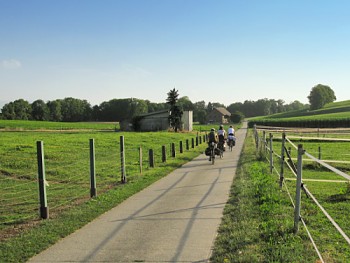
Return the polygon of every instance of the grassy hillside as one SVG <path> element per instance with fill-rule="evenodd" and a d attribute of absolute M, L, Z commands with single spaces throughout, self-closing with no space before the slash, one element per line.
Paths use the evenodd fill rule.
<path fill-rule="evenodd" d="M 304 110 L 292 111 L 254 118 L 250 119 L 251 126 L 254 123 L 262 125 L 274 125 L 290 127 L 292 126 L 301 127 L 348 127 L 350 120 L 350 100 L 346 100 L 348 101 L 335 102 L 327 104 L 322 108 L 317 110 Z"/>

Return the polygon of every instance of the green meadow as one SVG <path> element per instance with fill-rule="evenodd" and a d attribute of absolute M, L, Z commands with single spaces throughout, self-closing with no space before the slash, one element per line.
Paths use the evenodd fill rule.
<path fill-rule="evenodd" d="M 0 185 L 1 189 L 0 226 L 0 258 L 8 262 L 22 262 L 64 236 L 85 224 L 100 214 L 121 202 L 131 195 L 141 190 L 183 164 L 189 161 L 203 152 L 206 146 L 203 139 L 204 134 L 197 131 L 180 133 L 168 132 L 149 132 L 143 133 L 114 131 L 114 124 L 73 124 L 62 131 L 58 123 L 55 128 L 52 123 L 40 124 L 36 122 L 25 121 L 12 123 L 11 129 L 1 131 L 0 148 Z M 38 169 L 37 160 L 37 141 L 42 141 L 44 146 L 44 152 L 47 200 L 49 211 L 49 220 L 41 220 L 39 216 L 38 186 L 37 179 Z M 90 199 L 90 153 L 89 140 L 94 138 L 97 197 Z M 121 170 L 120 139 L 122 135 L 124 139 L 125 149 L 125 166 L 127 183 L 121 184 Z M 149 149 L 154 151 L 154 167 L 149 166 Z M 162 161 L 162 146 L 166 147 L 166 162 Z M 172 157 L 170 149 L 172 142 L 175 146 L 176 157 Z M 182 143 L 183 153 L 180 153 L 180 143 Z M 18 250 L 18 246 L 27 248 Z M 195 144 L 198 135 L 198 145 Z M 192 149 L 192 140 L 194 144 Z"/>

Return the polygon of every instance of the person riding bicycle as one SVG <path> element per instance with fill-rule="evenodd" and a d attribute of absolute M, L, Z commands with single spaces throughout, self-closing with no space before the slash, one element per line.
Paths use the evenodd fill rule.
<path fill-rule="evenodd" d="M 216 145 L 218 142 L 218 135 L 216 133 L 214 128 L 211 128 L 211 130 L 209 134 L 208 135 L 208 145 L 210 146 L 213 141 Z"/>
<path fill-rule="evenodd" d="M 214 128 L 211 128 L 211 130 L 209 134 L 208 135 L 208 144 L 209 148 L 213 147 L 212 144 L 213 143 L 214 143 L 214 147 L 215 149 L 218 142 L 218 135 L 216 133 Z M 211 155 L 209 158 L 209 161 L 211 161 Z"/>
<path fill-rule="evenodd" d="M 218 148 L 221 148 L 224 152 L 225 148 L 224 146 L 225 144 L 225 139 L 226 135 L 223 125 L 220 125 L 218 132 L 219 144 L 220 147 Z"/>
<path fill-rule="evenodd" d="M 235 139 L 236 141 L 235 135 L 235 131 L 232 125 L 230 125 L 230 127 L 228 129 L 228 137 L 227 135 L 228 144 L 231 145 L 231 141 L 233 146 L 235 145 Z"/>
<path fill-rule="evenodd" d="M 220 125 L 218 132 L 218 134 L 219 142 L 223 142 L 225 138 L 225 131 L 223 127 L 223 125 Z"/>
<path fill-rule="evenodd" d="M 228 135 L 234 136 L 235 135 L 235 131 L 232 125 L 230 125 L 230 127 L 228 129 Z"/>

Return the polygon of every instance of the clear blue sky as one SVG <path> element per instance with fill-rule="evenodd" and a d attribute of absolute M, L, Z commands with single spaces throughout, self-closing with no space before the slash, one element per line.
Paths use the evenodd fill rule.
<path fill-rule="evenodd" d="M 22 98 L 31 102 L 37 99 L 50 100 L 71 97 L 87 100 L 93 105 L 115 98 L 133 98 L 147 99 L 153 102 L 165 102 L 169 90 L 175 87 L 181 96 L 188 96 L 191 101 L 221 102 L 227 106 L 232 103 L 265 98 L 283 100 L 287 103 L 296 100 L 306 103 L 312 87 L 320 83 L 330 86 L 334 91 L 338 101 L 350 99 L 350 1 L 344 0 L 325 1 L 319 0 L 219 0 L 54 0 L 0 0 L 0 103 Z"/>

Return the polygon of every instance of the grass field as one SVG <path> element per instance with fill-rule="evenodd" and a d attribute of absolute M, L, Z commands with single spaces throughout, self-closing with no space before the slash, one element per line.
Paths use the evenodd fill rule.
<path fill-rule="evenodd" d="M 347 179 L 314 162 L 310 162 L 307 156 L 304 155 L 303 168 L 303 175 L 304 183 L 308 189 L 347 235 L 350 236 L 349 215 L 350 217 L 350 192 L 349 183 L 339 182 Z M 313 237 L 321 252 L 326 262 L 346 262 L 350 260 L 350 249 L 349 245 L 330 222 L 326 218 L 319 208 L 315 205 L 313 201 L 304 194 L 302 194 L 302 206 L 301 215 L 305 220 Z M 329 164 L 343 172 L 349 174 L 350 170 L 350 155 L 348 150 L 350 146 L 350 142 L 333 141 L 319 141 L 303 139 L 301 140 L 292 140 L 295 145 L 302 144 L 303 148 L 310 154 L 317 158 L 319 155 L 319 149 L 321 149 L 321 160 L 345 161 L 343 162 L 330 162 Z M 286 184 L 294 196 L 295 193 L 295 181 L 287 180 Z M 280 154 L 281 144 L 279 140 L 273 143 L 273 148 L 276 153 Z M 274 167 L 280 172 L 280 160 L 274 157 Z M 285 175 L 287 179 L 293 179 L 296 177 L 287 169 Z M 291 156 L 297 158 L 297 150 L 292 147 Z M 327 137 L 333 137 L 330 133 Z"/>
<path fill-rule="evenodd" d="M 109 209 L 120 202 L 199 154 L 205 149 L 204 139 L 201 144 L 192 148 L 192 139 L 195 143 L 198 132 L 187 133 L 159 132 L 138 133 L 130 132 L 123 133 L 114 131 L 112 125 L 110 130 L 106 129 L 106 124 L 81 125 L 75 124 L 73 130 L 49 130 L 50 125 L 44 125 L 46 131 L 39 131 L 37 122 L 33 122 L 31 127 L 27 128 L 32 122 L 25 122 L 22 127 L 20 122 L 13 126 L 16 131 L 1 131 L 0 150 L 0 185 L 2 189 L 0 195 L 1 204 L 0 211 L 0 258 L 8 262 L 21 262 L 59 238 L 70 233 L 75 227 L 79 227 L 93 218 L 96 213 L 89 210 L 93 208 L 97 210 L 97 214 L 104 212 L 98 208 L 94 207 L 95 201 L 102 205 L 102 209 Z M 37 153 L 36 141 L 44 141 L 44 154 L 46 173 L 46 188 L 50 220 L 39 220 L 39 212 L 37 174 Z M 95 142 L 95 158 L 97 189 L 98 198 L 90 199 L 90 172 L 89 141 L 92 137 Z M 27 242 L 37 242 L 30 239 L 38 238 L 34 232 L 49 231 L 44 225 L 61 225 L 68 224 L 67 228 L 61 229 L 55 234 L 50 234 L 43 240 L 43 244 L 29 248 Z M 124 136 L 125 146 L 126 171 L 127 183 L 121 185 L 120 136 Z M 155 161 L 155 168 L 149 167 L 148 150 L 153 148 Z M 166 146 L 167 161 L 162 163 L 161 146 Z M 23 242 L 27 244 L 25 250 L 15 251 L 18 242 Z M 81 213 L 81 209 L 85 211 L 84 218 L 72 218 L 72 213 Z M 176 158 L 171 157 L 170 148 L 171 143 L 175 143 Z M 142 151 L 142 174 L 140 168 L 140 147 Z M 183 146 L 183 153 L 179 152 L 180 140 Z M 189 150 L 186 149 L 186 139 L 189 143 Z"/>
<path fill-rule="evenodd" d="M 160 145 L 165 144 L 169 150 L 170 142 L 174 142 L 178 148 L 179 141 L 195 137 L 196 133 L 130 133 L 86 131 L 78 132 L 52 132 L 28 131 L 24 132 L 2 132 L 0 151 L 0 183 L 3 189 L 15 189 L 12 194 L 1 196 L 3 207 L 7 207 L 7 217 L 1 212 L 0 217 L 10 222 L 1 228 L 0 258 L 7 262 L 24 262 L 31 256 L 75 230 L 143 188 L 167 174 L 182 163 L 186 162 L 204 150 L 205 144 L 180 154 L 175 158 L 168 158 L 167 163 L 163 164 L 160 157 Z M 284 187 L 281 192 L 278 186 L 278 174 L 269 175 L 268 161 L 256 154 L 254 141 L 251 132 L 246 141 L 230 196 L 216 242 L 211 262 L 317 262 L 318 257 L 302 225 L 297 236 L 293 232 L 294 210 Z M 301 213 L 320 251 L 325 262 L 350 262 L 350 250 L 349 246 L 313 202 L 302 192 Z M 308 188 L 344 231 L 349 235 L 350 187 L 347 183 L 315 181 L 304 181 Z M 36 155 L 35 144 L 36 140 L 44 140 L 48 184 L 47 189 L 51 220 L 38 220 L 36 173 Z M 309 140 L 304 138 L 300 140 L 292 139 L 295 144 L 302 143 L 307 152 L 317 157 L 320 146 L 323 159 L 350 161 L 350 156 L 348 152 L 350 142 L 337 142 Z M 98 197 L 89 200 L 89 182 L 88 139 L 95 138 L 96 156 L 97 184 Z M 303 179 L 322 180 L 343 180 L 345 179 L 317 165 L 304 161 Z M 120 184 L 119 136 L 124 134 L 127 154 L 127 176 L 129 180 L 127 184 Z M 294 175 L 285 167 L 286 184 L 294 200 L 295 192 Z M 156 168 L 148 167 L 147 156 L 148 148 L 159 149 L 156 155 Z M 143 174 L 140 175 L 138 159 L 139 145 L 144 149 Z M 281 142 L 277 134 L 274 134 L 274 152 L 280 154 Z M 350 171 L 350 166 L 346 163 L 334 163 L 336 167 L 345 172 Z M 21 222 L 20 215 L 28 212 L 30 219 L 23 219 L 19 228 L 12 222 Z M 29 194 L 18 202 L 13 198 L 22 192 Z M 279 172 L 280 166 L 277 157 L 274 157 L 275 168 Z M 296 151 L 292 146 L 291 157 L 296 158 Z M 31 209 L 25 210 L 28 204 L 33 205 Z M 15 188 L 20 184 L 20 190 Z"/>
<path fill-rule="evenodd" d="M 292 125 L 300 127 L 311 127 L 315 127 L 317 124 L 319 128 L 322 121 L 324 127 L 346 127 L 350 118 L 350 100 L 347 101 L 335 102 L 327 104 L 322 108 L 317 110 L 301 110 L 286 112 L 279 113 L 267 116 L 263 116 L 251 118 L 249 120 L 250 123 L 269 123 L 268 126 L 282 126 L 286 127 Z M 335 125 L 342 125 L 340 126 L 333 126 Z"/>
<path fill-rule="evenodd" d="M 232 186 L 230 200 L 226 206 L 224 216 L 215 245 L 212 262 L 320 262 L 302 224 L 297 235 L 293 234 L 294 228 L 294 209 L 288 196 L 287 188 L 295 203 L 295 176 L 285 166 L 286 187 L 279 189 L 279 177 L 276 173 L 270 174 L 269 169 L 269 164 L 264 155 L 256 154 L 255 143 L 252 136 L 248 136 L 244 148 L 237 171 L 236 180 Z M 302 191 L 301 214 L 325 262 L 350 262 L 350 248 L 345 239 L 341 236 L 316 205 Z M 349 237 L 350 231 L 349 225 L 350 205 L 350 188 L 348 183 L 313 181 L 305 181 L 306 186 Z M 350 142 L 320 142 L 301 140 L 305 150 L 316 155 L 320 144 L 324 157 L 340 160 L 349 160 L 348 150 Z M 344 178 L 317 165 L 304 161 L 303 178 L 315 180 L 344 180 Z M 277 154 L 281 154 L 281 142 L 274 133 L 273 151 Z M 350 170 L 349 164 L 337 164 L 337 168 L 346 172 Z M 277 157 L 274 157 L 274 165 L 277 171 L 280 171 L 280 164 Z M 291 154 L 294 158 L 296 151 L 293 147 Z M 300 141 L 294 141 L 297 145 Z"/>
<path fill-rule="evenodd" d="M 115 122 L 58 122 L 38 121 L 34 121 L 12 120 L 0 120 L 0 130 L 22 131 L 27 130 L 86 130 L 110 130 L 110 131 L 119 129 L 119 123 Z"/>

